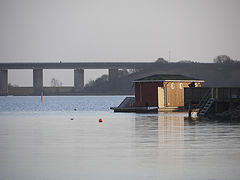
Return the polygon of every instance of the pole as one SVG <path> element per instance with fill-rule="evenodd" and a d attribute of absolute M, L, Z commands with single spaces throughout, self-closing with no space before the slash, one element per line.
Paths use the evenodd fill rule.
<path fill-rule="evenodd" d="M 43 101 L 43 91 L 41 91 L 41 104 Z"/>
<path fill-rule="evenodd" d="M 192 120 L 191 114 L 192 112 L 192 106 L 191 101 L 189 101 L 188 114 L 189 121 L 190 120 Z"/>

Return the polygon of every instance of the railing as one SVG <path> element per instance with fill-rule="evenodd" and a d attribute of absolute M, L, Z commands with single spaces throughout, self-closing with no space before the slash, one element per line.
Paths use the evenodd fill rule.
<path fill-rule="evenodd" d="M 198 87 L 194 88 L 184 88 L 184 102 L 185 108 L 189 108 L 189 117 L 191 117 L 192 108 L 197 108 L 193 111 L 199 109 L 197 115 L 205 116 L 208 111 L 215 105 L 212 103 L 218 104 L 216 105 L 214 111 L 216 112 L 221 111 L 223 110 L 219 110 L 225 104 L 233 104 L 231 103 L 239 104 L 240 102 L 240 87 L 216 87 L 212 88 L 208 87 L 209 88 L 203 87 Z M 222 105 L 222 106 L 218 106 L 221 105 Z"/>
<path fill-rule="evenodd" d="M 188 103 L 190 102 L 194 105 L 197 106 L 201 106 L 201 105 L 206 99 L 207 98 L 211 98 L 209 97 L 216 99 L 216 101 L 239 101 L 240 99 L 240 87 L 218 87 L 214 88 L 210 87 L 197 87 L 193 88 L 185 88 L 184 91 L 184 97 L 185 107 L 188 107 Z"/>
<path fill-rule="evenodd" d="M 207 95 L 208 95 L 209 91 L 210 88 L 201 87 L 197 87 L 193 88 L 184 88 L 184 104 L 185 108 L 188 108 L 190 102 L 191 106 L 195 107 L 199 107 L 200 102 L 202 102 Z"/>
<path fill-rule="evenodd" d="M 202 109 L 211 96 L 212 95 L 211 91 L 212 92 L 211 88 L 209 89 L 208 90 L 205 94 L 201 99 L 199 102 L 200 103 L 196 106 L 201 110 Z"/>
<path fill-rule="evenodd" d="M 135 99 L 134 97 L 126 97 L 123 101 L 118 107 L 118 108 L 131 107 L 133 106 Z"/>

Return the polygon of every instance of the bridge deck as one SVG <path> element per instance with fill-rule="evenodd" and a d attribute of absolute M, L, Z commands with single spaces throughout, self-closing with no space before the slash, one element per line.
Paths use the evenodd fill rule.
<path fill-rule="evenodd" d="M 154 63 L 138 62 L 121 62 L 123 63 L 115 62 L 83 62 L 79 63 L 75 62 L 67 63 L 59 62 L 57 63 L 0 63 L 0 69 L 79 69 L 77 68 L 82 69 L 137 69 L 142 68 L 148 66 L 150 66 Z"/>

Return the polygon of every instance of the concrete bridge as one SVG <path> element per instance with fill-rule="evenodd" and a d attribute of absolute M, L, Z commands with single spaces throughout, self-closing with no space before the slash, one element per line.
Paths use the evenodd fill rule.
<path fill-rule="evenodd" d="M 77 92 L 81 92 L 81 88 L 82 90 L 84 86 L 84 69 L 108 69 L 109 71 L 109 81 L 111 81 L 117 77 L 118 75 L 118 70 L 121 69 L 141 69 L 153 65 L 153 63 L 139 62 L 121 62 L 123 63 L 117 62 L 97 62 L 67 63 L 59 62 L 57 63 L 0 63 L 0 94 L 1 96 L 6 95 L 8 95 L 8 69 L 33 69 L 33 84 L 34 94 L 38 94 L 42 91 L 43 87 L 43 69 L 73 69 L 74 71 L 74 92 L 79 93 Z"/>

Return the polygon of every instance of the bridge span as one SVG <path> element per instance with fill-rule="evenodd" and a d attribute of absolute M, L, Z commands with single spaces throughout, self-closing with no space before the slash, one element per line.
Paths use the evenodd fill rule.
<path fill-rule="evenodd" d="M 149 63 L 145 62 L 69 62 L 69 63 L 59 61 L 61 62 L 38 63 L 0 63 L 0 95 L 2 96 L 4 95 L 8 95 L 8 69 L 33 69 L 33 84 L 34 94 L 38 94 L 42 91 L 43 87 L 43 69 L 73 69 L 74 71 L 74 92 L 78 93 L 79 91 L 80 93 L 84 86 L 84 69 L 108 69 L 109 73 L 109 81 L 111 81 L 117 77 L 118 75 L 118 70 L 121 69 L 141 69 L 145 68 L 154 64 L 153 62 Z"/>

